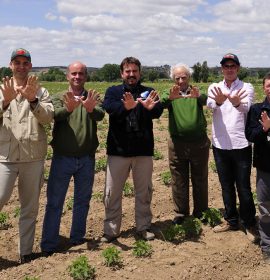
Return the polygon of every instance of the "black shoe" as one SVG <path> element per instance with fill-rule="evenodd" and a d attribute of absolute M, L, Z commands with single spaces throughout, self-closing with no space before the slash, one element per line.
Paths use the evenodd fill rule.
<path fill-rule="evenodd" d="M 21 255 L 20 258 L 20 264 L 23 264 L 31 262 L 33 259 L 34 261 L 34 256 L 32 252 L 31 254 L 25 255 Z"/>
<path fill-rule="evenodd" d="M 48 257 L 54 254 L 56 252 L 52 251 L 42 251 L 41 253 L 41 257 Z"/>
<path fill-rule="evenodd" d="M 101 237 L 100 242 L 103 243 L 110 243 L 116 240 L 118 236 L 110 236 L 105 234 Z"/>
<path fill-rule="evenodd" d="M 174 225 L 181 225 L 183 223 L 185 218 L 183 217 L 175 217 L 172 222 Z"/>
<path fill-rule="evenodd" d="M 262 251 L 263 261 L 264 259 L 265 264 L 270 264 L 270 251 Z"/>
<path fill-rule="evenodd" d="M 83 237 L 83 239 L 71 241 L 70 243 L 72 244 L 70 245 L 77 246 L 81 245 L 86 242 L 86 241 Z"/>

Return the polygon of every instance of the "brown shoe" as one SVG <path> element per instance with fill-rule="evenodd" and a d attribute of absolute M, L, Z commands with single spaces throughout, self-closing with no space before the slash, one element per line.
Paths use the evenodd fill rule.
<path fill-rule="evenodd" d="M 239 226 L 237 225 L 232 225 L 227 222 L 223 222 L 223 223 L 214 227 L 213 230 L 216 233 L 231 231 L 235 231 L 239 229 Z"/>

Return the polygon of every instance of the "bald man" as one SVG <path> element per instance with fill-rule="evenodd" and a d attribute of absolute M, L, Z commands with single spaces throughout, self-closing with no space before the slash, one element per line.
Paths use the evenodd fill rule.
<path fill-rule="evenodd" d="M 96 122 L 102 120 L 104 116 L 104 112 L 99 103 L 99 94 L 94 90 L 85 90 L 84 86 L 87 79 L 87 66 L 80 62 L 74 62 L 68 66 L 66 77 L 69 83 L 69 87 L 67 92 L 55 95 L 52 99 L 55 110 L 53 136 L 51 144 L 53 149 L 53 155 L 47 189 L 47 202 L 44 220 L 41 244 L 41 249 L 44 255 L 50 255 L 57 251 L 59 240 L 59 230 L 64 201 L 72 175 L 74 179 L 74 198 L 72 224 L 70 234 L 70 243 L 75 246 L 84 243 L 86 230 L 86 223 L 94 178 L 95 166 L 95 153 L 98 146 L 97 130 L 97 126 Z"/>

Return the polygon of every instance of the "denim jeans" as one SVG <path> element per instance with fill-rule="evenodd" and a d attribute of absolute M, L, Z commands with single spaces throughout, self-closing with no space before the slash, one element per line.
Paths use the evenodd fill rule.
<path fill-rule="evenodd" d="M 47 189 L 47 202 L 43 226 L 41 246 L 42 251 L 55 251 L 59 242 L 59 231 L 62 212 L 66 194 L 72 175 L 74 178 L 74 195 L 73 210 L 72 223 L 70 235 L 71 242 L 75 242 L 83 240 L 86 232 L 86 222 L 89 208 L 89 204 L 91 197 L 94 178 L 95 158 L 87 156 L 79 157 L 69 157 L 53 155 L 50 172 Z"/>
<path fill-rule="evenodd" d="M 236 225 L 238 222 L 238 218 L 240 214 L 241 223 L 247 228 L 255 225 L 256 223 L 255 217 L 256 211 L 252 195 L 250 183 L 252 156 L 252 150 L 251 146 L 241 149 L 225 150 L 217 148 L 213 146 L 213 152 L 220 183 L 222 188 L 222 193 L 225 210 L 224 218 L 232 225 Z M 235 187 L 236 187 L 240 204 L 239 209 L 239 215 L 238 213 L 236 203 L 236 192 Z"/>

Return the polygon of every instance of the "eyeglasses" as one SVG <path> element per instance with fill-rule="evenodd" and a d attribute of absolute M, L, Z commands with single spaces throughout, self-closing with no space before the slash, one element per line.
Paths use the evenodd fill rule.
<path fill-rule="evenodd" d="M 222 67 L 226 69 L 236 69 L 237 67 L 237 65 L 235 64 L 224 64 Z"/>

